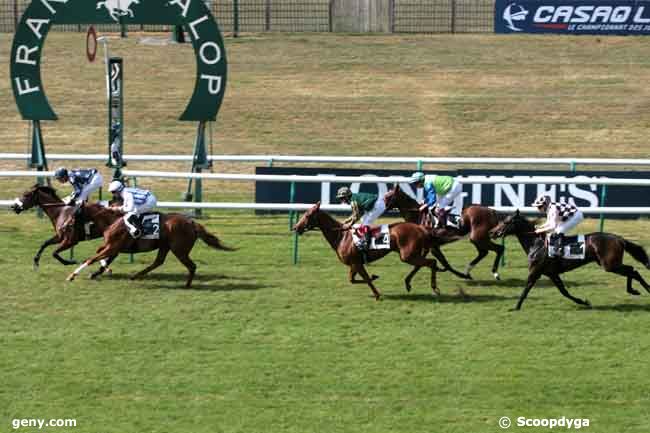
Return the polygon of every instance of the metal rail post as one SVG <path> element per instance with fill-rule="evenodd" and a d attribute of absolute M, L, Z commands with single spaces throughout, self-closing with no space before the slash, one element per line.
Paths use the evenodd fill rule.
<path fill-rule="evenodd" d="M 295 266 L 298 262 L 298 233 L 294 231 L 293 234 L 293 249 L 292 262 Z M 295 199 L 295 182 L 291 182 L 290 189 L 290 203 L 294 205 Z M 289 230 L 291 230 L 294 224 L 294 220 L 296 215 L 296 211 L 290 211 L 289 224 Z"/>
<path fill-rule="evenodd" d="M 599 206 L 604 207 L 606 201 L 607 193 L 607 185 L 602 185 L 600 200 Z M 602 212 L 600 215 L 599 222 L 599 231 L 603 233 L 605 216 Z"/>

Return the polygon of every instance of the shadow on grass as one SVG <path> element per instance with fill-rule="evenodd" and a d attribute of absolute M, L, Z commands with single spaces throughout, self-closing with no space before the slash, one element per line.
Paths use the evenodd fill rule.
<path fill-rule="evenodd" d="M 397 295 L 391 294 L 386 294 L 382 296 L 385 300 L 392 301 L 420 301 L 442 303 L 469 303 L 476 302 L 480 303 L 489 302 L 497 302 L 517 300 L 519 296 L 506 296 L 487 294 L 447 294 L 443 293 L 437 296 L 432 294 L 413 294 L 406 293 Z"/>
<path fill-rule="evenodd" d="M 474 288 L 487 287 L 508 287 L 522 289 L 527 285 L 527 279 L 517 278 L 508 278 L 510 279 L 494 280 L 487 279 L 485 280 L 470 280 L 464 281 L 467 285 Z M 567 288 L 598 285 L 593 281 L 586 281 L 564 281 Z M 547 278 L 542 277 L 541 279 L 536 282 L 534 288 L 555 288 L 556 286 Z"/>
<path fill-rule="evenodd" d="M 250 277 L 231 276 L 219 274 L 198 274 L 194 276 L 192 287 L 187 290 L 184 286 L 187 279 L 187 274 L 183 273 L 169 273 L 167 274 L 149 274 L 135 280 L 130 280 L 131 275 L 123 274 L 115 274 L 109 277 L 102 277 L 106 280 L 131 281 L 135 285 L 141 286 L 147 289 L 172 290 L 207 291 L 218 292 L 243 291 L 250 291 L 271 288 L 271 286 L 250 282 L 241 282 L 241 280 L 250 280 L 254 279 Z M 219 284 L 214 280 L 220 280 Z"/>
<path fill-rule="evenodd" d="M 650 312 L 650 303 L 646 304 L 624 304 L 604 305 L 600 305 L 592 306 L 591 310 L 604 311 L 630 312 Z M 582 309 L 586 311 L 589 311 L 589 309 Z"/>

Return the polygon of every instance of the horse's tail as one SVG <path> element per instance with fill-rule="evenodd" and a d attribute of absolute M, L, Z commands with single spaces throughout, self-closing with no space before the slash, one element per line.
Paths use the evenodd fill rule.
<path fill-rule="evenodd" d="M 236 248 L 233 248 L 223 245 L 219 239 L 214 235 L 210 233 L 200 224 L 194 221 L 193 223 L 195 231 L 198 237 L 208 245 L 216 249 L 227 251 L 236 251 Z"/>
<path fill-rule="evenodd" d="M 626 252 L 627 252 L 635 259 L 646 266 L 646 268 L 650 269 L 650 260 L 646 252 L 643 247 L 628 240 L 624 240 L 624 247 Z"/>

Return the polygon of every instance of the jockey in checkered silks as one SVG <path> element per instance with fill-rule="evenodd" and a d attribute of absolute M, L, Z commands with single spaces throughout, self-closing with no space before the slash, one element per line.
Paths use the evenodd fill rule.
<path fill-rule="evenodd" d="M 362 220 L 361 225 L 357 231 L 363 235 L 364 242 L 361 246 L 365 249 L 369 248 L 371 234 L 369 225 L 371 224 L 384 213 L 386 209 L 384 200 L 375 194 L 365 193 L 354 193 L 347 187 L 340 187 L 337 192 L 336 197 L 341 203 L 350 204 L 352 209 L 352 214 L 343 222 L 343 228 L 347 230 L 361 218 Z"/>
<path fill-rule="evenodd" d="M 541 212 L 545 212 L 547 216 L 546 222 L 536 228 L 535 233 L 550 233 L 550 244 L 555 248 L 556 256 L 562 256 L 562 246 L 564 235 L 579 224 L 584 218 L 583 214 L 574 204 L 559 202 L 551 202 L 549 195 L 541 195 L 531 204 Z"/>
<path fill-rule="evenodd" d="M 157 199 L 151 191 L 138 188 L 127 188 L 120 180 L 115 180 L 110 183 L 108 190 L 113 194 L 116 199 L 121 198 L 123 204 L 117 209 L 125 213 L 124 221 L 130 234 L 134 239 L 138 239 L 142 233 L 142 223 L 140 217 L 144 213 L 152 211 L 157 204 Z"/>

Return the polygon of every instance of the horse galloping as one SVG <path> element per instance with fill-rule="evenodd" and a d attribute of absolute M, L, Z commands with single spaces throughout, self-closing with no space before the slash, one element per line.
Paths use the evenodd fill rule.
<path fill-rule="evenodd" d="M 306 211 L 298 222 L 294 225 L 293 230 L 300 234 L 312 229 L 318 227 L 329 244 L 336 253 L 340 261 L 349 267 L 349 281 L 353 284 L 361 284 L 366 283 L 372 291 L 376 300 L 381 299 L 381 294 L 372 282 L 377 276 L 370 276 L 363 265 L 375 261 L 394 251 L 399 253 L 402 261 L 415 267 L 404 279 L 406 290 L 410 292 L 412 277 L 423 267 L 431 268 L 431 288 L 435 294 L 440 294 L 436 282 L 436 272 L 451 269 L 446 259 L 439 250 L 433 235 L 422 227 L 411 223 L 395 223 L 389 225 L 390 241 L 390 249 L 373 250 L 367 251 L 365 257 L 354 244 L 352 230 L 344 229 L 342 224 L 334 218 L 320 209 L 320 201 Z M 429 250 L 433 251 L 436 256 L 446 268 L 438 269 L 436 259 L 429 259 L 425 257 Z M 355 280 L 356 274 L 360 274 L 363 280 Z"/>
<path fill-rule="evenodd" d="M 40 207 L 49 218 L 55 230 L 55 235 L 42 244 L 33 259 L 33 265 L 35 269 L 39 266 L 41 256 L 46 247 L 55 244 L 60 244 L 51 255 L 64 265 L 74 265 L 75 261 L 65 259 L 58 254 L 67 250 L 82 241 L 101 237 L 104 229 L 108 227 L 112 221 L 107 225 L 94 224 L 89 226 L 88 233 L 83 225 L 71 223 L 74 219 L 74 207 L 66 205 L 58 196 L 55 189 L 48 186 L 35 185 L 19 198 L 16 198 L 11 208 L 17 214 L 34 207 Z"/>
<path fill-rule="evenodd" d="M 599 232 L 590 233 L 585 235 L 585 253 L 583 259 L 567 259 L 559 257 L 548 257 L 547 249 L 544 239 L 535 234 L 535 227 L 533 223 L 522 216 L 518 210 L 515 214 L 506 218 L 491 232 L 494 237 L 501 237 L 514 234 L 518 239 L 524 251 L 528 254 L 529 272 L 527 283 L 516 306 L 516 310 L 520 309 L 529 292 L 542 275 L 548 276 L 558 289 L 562 295 L 576 303 L 591 308 L 589 301 L 573 297 L 567 290 L 559 275 L 575 269 L 592 262 L 596 262 L 607 272 L 611 272 L 627 277 L 627 292 L 633 295 L 641 295 L 638 291 L 632 287 L 632 280 L 637 280 L 650 294 L 650 286 L 632 266 L 623 264 L 623 258 L 625 251 L 650 270 L 650 260 L 643 247 L 614 234 Z"/>
<path fill-rule="evenodd" d="M 468 277 L 471 271 L 490 251 L 494 251 L 496 255 L 492 268 L 492 273 L 495 279 L 500 280 L 498 267 L 505 250 L 503 246 L 493 242 L 490 238 L 490 232 L 505 216 L 488 207 L 477 205 L 472 205 L 462 210 L 460 217 L 460 226 L 457 230 L 450 227 L 438 229 L 431 228 L 435 234 L 446 235 L 449 242 L 454 242 L 469 234 L 469 240 L 477 250 L 478 254 L 466 267 L 465 272 Z M 402 190 L 398 184 L 391 190 L 386 193 L 384 197 L 387 209 L 397 208 L 405 221 L 422 225 L 422 214 L 419 209 L 420 205 L 417 201 Z"/>
<path fill-rule="evenodd" d="M 130 234 L 122 217 L 122 213 L 108 208 L 88 208 L 92 220 L 105 219 L 114 221 L 104 232 L 104 243 L 97 250 L 97 254 L 86 260 L 72 273 L 68 276 L 67 280 L 72 281 L 86 267 L 100 260 L 107 260 L 109 265 L 119 253 L 137 253 L 158 250 L 158 253 L 153 263 L 130 278 L 135 279 L 145 275 L 163 264 L 170 250 L 188 270 L 188 277 L 185 287 L 190 288 L 196 271 L 196 264 L 190 259 L 189 255 L 197 239 L 200 239 L 212 248 L 227 251 L 235 251 L 235 249 L 223 245 L 217 237 L 210 233 L 200 224 L 190 218 L 180 214 L 166 214 L 160 213 L 159 239 L 133 239 Z M 93 278 L 104 272 L 106 266 L 102 265 L 99 270 L 92 274 Z"/>

